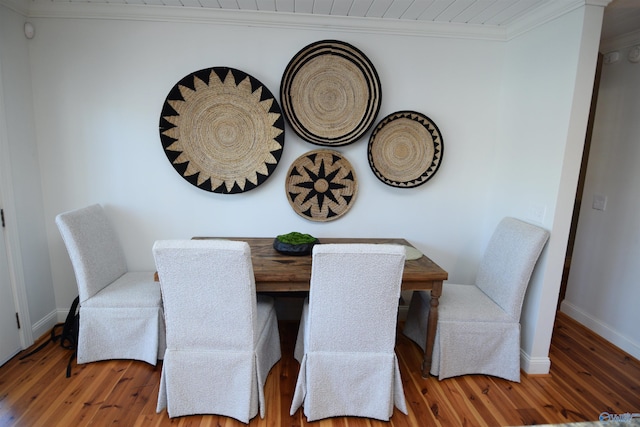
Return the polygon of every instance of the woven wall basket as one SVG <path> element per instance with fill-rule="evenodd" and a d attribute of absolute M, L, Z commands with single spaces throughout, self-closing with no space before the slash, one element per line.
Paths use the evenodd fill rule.
<path fill-rule="evenodd" d="M 289 169 L 285 183 L 288 200 L 294 211 L 304 218 L 314 221 L 323 222 L 334 220 L 345 214 L 354 203 L 358 187 L 355 173 L 350 163 L 338 151 L 324 149 L 309 152 L 301 156 L 293 162 Z"/>
<path fill-rule="evenodd" d="M 381 120 L 372 133 L 370 139 L 368 147 L 368 158 L 371 168 L 378 179 L 391 186 L 402 188 L 409 188 L 416 187 L 425 183 L 437 172 L 442 160 L 444 147 L 441 133 L 433 121 L 423 114 L 412 111 L 401 111 L 391 114 Z"/>
<path fill-rule="evenodd" d="M 170 91 L 163 106 L 160 119 L 160 137 L 165 153 L 175 170 L 187 181 L 201 189 L 212 192 L 228 194 L 245 192 L 262 184 L 275 170 L 281 157 L 284 144 L 284 120 L 278 103 L 270 91 L 256 79 L 240 70 L 224 67 L 213 67 L 194 72 L 181 79 Z"/>
<path fill-rule="evenodd" d="M 381 102 L 381 87 L 378 75 L 373 65 L 362 52 L 350 44 L 333 40 L 325 40 L 308 45 L 295 55 L 285 69 L 281 83 L 281 101 L 284 113 L 295 133 L 308 142 L 325 146 L 340 146 L 352 143 L 361 138 L 373 125 L 379 111 Z"/>

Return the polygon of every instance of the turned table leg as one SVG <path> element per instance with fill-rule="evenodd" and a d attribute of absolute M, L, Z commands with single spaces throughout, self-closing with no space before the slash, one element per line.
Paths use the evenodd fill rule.
<path fill-rule="evenodd" d="M 431 293 L 431 297 L 428 324 L 426 338 L 426 349 L 423 357 L 422 368 L 422 378 L 429 378 L 432 362 L 432 356 L 434 345 L 438 319 L 438 312 L 439 298 L 442 293 L 442 282 L 438 283 L 434 283 Z"/>

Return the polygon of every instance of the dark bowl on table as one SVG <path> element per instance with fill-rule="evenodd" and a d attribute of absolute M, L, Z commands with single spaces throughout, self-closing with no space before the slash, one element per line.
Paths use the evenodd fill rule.
<path fill-rule="evenodd" d="M 307 243 L 296 244 L 286 243 L 279 240 L 276 238 L 274 239 L 273 248 L 278 252 L 287 255 L 300 256 L 307 255 L 311 254 L 313 246 L 320 242 L 317 238 L 315 241 Z"/>

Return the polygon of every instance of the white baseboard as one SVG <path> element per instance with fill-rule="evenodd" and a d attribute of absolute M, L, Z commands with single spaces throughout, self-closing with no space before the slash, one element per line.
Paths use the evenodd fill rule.
<path fill-rule="evenodd" d="M 592 316 L 566 300 L 561 303 L 561 311 L 613 344 L 631 355 L 636 359 L 640 359 L 640 344 L 634 341 L 630 338 L 620 333 L 610 326 L 598 319 Z"/>
<path fill-rule="evenodd" d="M 521 369 L 526 373 L 530 375 L 544 375 L 549 374 L 550 370 L 551 363 L 549 357 L 532 357 L 527 353 L 521 349 L 520 359 L 521 365 Z"/>
<path fill-rule="evenodd" d="M 48 314 L 43 318 L 33 324 L 32 329 L 32 333 L 35 340 L 48 333 L 55 324 L 59 322 L 59 314 L 58 310 L 54 310 Z"/>

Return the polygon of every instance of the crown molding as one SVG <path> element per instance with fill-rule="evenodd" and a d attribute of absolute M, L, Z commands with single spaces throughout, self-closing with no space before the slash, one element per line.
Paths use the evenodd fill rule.
<path fill-rule="evenodd" d="M 585 0 L 585 4 L 589 5 L 605 7 L 614 0 Z"/>
<path fill-rule="evenodd" d="M 637 45 L 640 45 L 640 29 L 623 35 L 607 39 L 601 41 L 599 49 L 601 53 L 605 54 L 612 51 L 626 48 Z"/>
<path fill-rule="evenodd" d="M 212 23 L 223 25 L 255 26 L 276 28 L 305 29 L 370 33 L 438 37 L 463 38 L 495 40 L 504 40 L 505 32 L 503 28 L 483 25 L 380 19 L 315 15 L 296 13 L 241 10 L 230 10 L 211 8 L 102 3 L 57 2 L 33 2 L 27 16 L 35 18 L 86 19 L 103 19 L 195 23 Z M 0 0 L 2 2 L 12 0 Z"/>
<path fill-rule="evenodd" d="M 504 41 L 510 40 L 560 16 L 587 4 L 606 5 L 611 0 L 581 0 L 549 1 L 533 11 L 514 20 L 506 25 L 499 26 L 423 21 L 397 20 L 315 15 L 295 13 L 241 10 L 228 10 L 215 8 L 166 6 L 137 4 L 54 1 L 0 0 L 0 3 L 29 18 L 88 19 L 102 19 L 215 24 L 222 25 L 256 26 L 270 28 L 305 29 L 398 35 Z"/>
<path fill-rule="evenodd" d="M 29 0 L 0 0 L 0 5 L 4 6 L 25 17 L 29 14 Z"/>
<path fill-rule="evenodd" d="M 605 7 L 613 0 L 569 0 L 567 1 L 551 1 L 540 6 L 535 10 L 516 20 L 509 24 L 507 28 L 507 40 L 510 40 L 536 28 L 561 16 L 587 5 Z"/>

